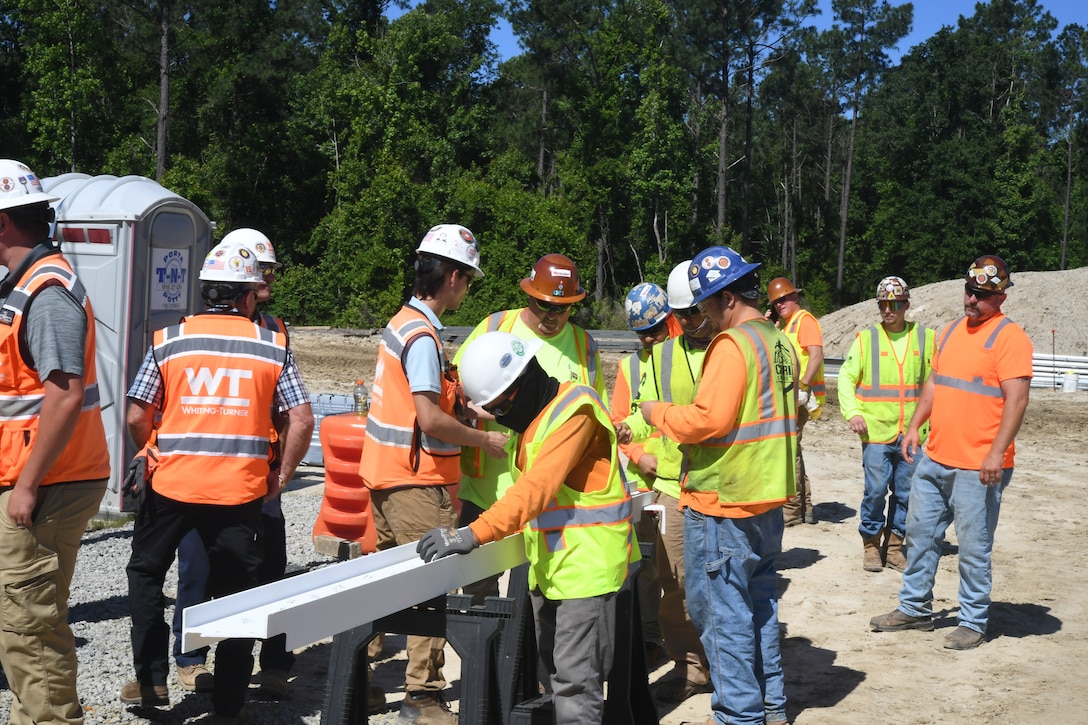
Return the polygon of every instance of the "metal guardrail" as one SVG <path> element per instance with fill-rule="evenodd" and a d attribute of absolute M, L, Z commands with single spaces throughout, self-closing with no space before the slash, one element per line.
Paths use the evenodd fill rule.
<path fill-rule="evenodd" d="M 1088 390 L 1088 357 L 1067 356 L 1044 354 L 1034 354 L 1032 360 L 1032 378 L 1031 387 L 1038 389 L 1058 389 L 1069 390 L 1071 386 L 1078 390 Z M 843 358 L 825 358 L 825 378 L 837 378 L 843 362 Z"/>

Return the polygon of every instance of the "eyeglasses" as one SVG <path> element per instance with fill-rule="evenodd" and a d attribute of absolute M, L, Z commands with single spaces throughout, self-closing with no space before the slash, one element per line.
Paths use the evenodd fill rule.
<path fill-rule="evenodd" d="M 886 309 L 895 312 L 906 306 L 906 300 L 877 300 L 878 308 L 882 311 Z"/>
<path fill-rule="evenodd" d="M 573 304 L 558 305 L 534 299 L 534 303 L 542 312 L 554 314 L 558 316 L 570 311 Z"/>
<path fill-rule="evenodd" d="M 699 317 L 704 313 L 696 306 L 687 308 L 679 309 L 674 309 L 673 312 L 677 317 L 687 319 L 693 319 Z"/>
<path fill-rule="evenodd" d="M 965 295 L 969 297 L 974 296 L 979 301 L 985 301 L 1003 293 L 996 291 L 981 290 L 965 284 Z"/>
<path fill-rule="evenodd" d="M 472 286 L 476 279 L 472 271 L 465 270 L 461 270 L 460 273 L 464 280 L 467 288 L 469 288 Z"/>

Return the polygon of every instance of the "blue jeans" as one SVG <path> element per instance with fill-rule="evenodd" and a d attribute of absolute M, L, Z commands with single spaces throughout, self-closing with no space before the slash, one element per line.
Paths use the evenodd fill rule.
<path fill-rule="evenodd" d="M 915 457 L 915 463 L 907 463 L 902 455 L 900 445 L 901 435 L 888 444 L 862 443 L 862 460 L 864 472 L 864 493 L 860 508 L 859 532 L 864 540 L 877 536 L 888 522 L 892 532 L 903 538 L 905 532 L 907 507 L 910 495 L 911 481 L 919 459 Z M 887 517 L 885 517 L 885 498 L 890 491 L 891 496 L 887 501 Z"/>
<path fill-rule="evenodd" d="M 177 551 L 178 571 L 178 584 L 172 626 L 174 638 L 172 652 L 177 667 L 183 667 L 206 663 L 209 647 L 205 646 L 188 652 L 182 652 L 182 613 L 185 608 L 206 602 L 206 585 L 209 574 L 209 563 L 207 553 L 198 532 L 194 529 L 188 532 L 182 539 Z"/>
<path fill-rule="evenodd" d="M 1011 480 L 1013 468 L 1004 469 L 1000 485 L 985 486 L 979 481 L 979 471 L 945 467 L 922 454 L 913 480 L 906 527 L 906 547 L 907 567 L 903 575 L 899 610 L 911 616 L 931 616 L 934 581 L 939 560 L 941 543 L 949 524 L 954 520 L 959 549 L 959 624 L 981 633 L 986 633 L 992 583 L 991 554 L 999 516 L 1002 493 Z"/>
<path fill-rule="evenodd" d="M 688 612 L 700 636 L 709 664 L 714 690 L 711 703 L 716 723 L 755 723 L 786 718 L 786 701 L 780 649 L 776 563 L 781 551 L 784 524 L 782 510 L 777 508 L 755 517 L 734 519 L 707 516 L 687 508 L 684 515 L 684 552 Z"/>

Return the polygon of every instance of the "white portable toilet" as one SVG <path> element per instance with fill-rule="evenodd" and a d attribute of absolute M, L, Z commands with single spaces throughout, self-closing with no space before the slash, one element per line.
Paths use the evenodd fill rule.
<path fill-rule="evenodd" d="M 55 237 L 88 292 L 96 317 L 97 366 L 103 419 L 110 453 L 111 477 L 101 509 L 108 513 L 132 509 L 121 497 L 120 486 L 127 465 L 135 453 L 125 427 L 126 393 L 152 340 L 153 332 L 203 308 L 199 294 L 198 271 L 211 246 L 213 225 L 204 213 L 194 204 L 146 177 L 99 175 L 72 173 L 41 180 L 45 192 L 57 197 Z"/>

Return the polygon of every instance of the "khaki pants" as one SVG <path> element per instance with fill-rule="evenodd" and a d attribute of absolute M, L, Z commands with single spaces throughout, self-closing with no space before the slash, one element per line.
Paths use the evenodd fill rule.
<path fill-rule="evenodd" d="M 371 502 L 378 539 L 377 549 L 383 550 L 418 541 L 427 531 L 440 526 L 455 527 L 457 518 L 448 491 L 443 487 L 410 487 L 386 491 L 371 490 Z M 447 685 L 443 675 L 445 638 L 407 636 L 407 664 L 405 682 L 405 692 L 440 691 Z"/>
<path fill-rule="evenodd" d="M 803 458 L 802 441 L 803 428 L 809 419 L 809 411 L 803 406 L 799 406 L 797 417 L 797 430 L 795 468 L 796 480 L 796 494 L 787 500 L 783 508 L 783 515 L 787 522 L 791 521 L 812 513 L 812 499 L 809 479 L 808 479 Z"/>
<path fill-rule="evenodd" d="M 38 489 L 38 507 L 32 527 L 24 529 L 16 527 L 7 514 L 11 488 L 0 489 L 0 660 L 14 696 L 9 721 L 15 725 L 57 723 L 80 724 L 85 722 L 76 689 L 77 667 L 74 636 L 67 622 L 69 593 L 80 542 L 89 520 L 99 509 L 106 486 L 106 480 L 47 485 Z"/>
<path fill-rule="evenodd" d="M 666 530 L 664 535 L 657 533 L 657 567 L 662 593 L 659 611 L 660 627 L 670 659 L 674 662 L 677 669 L 683 667 L 687 679 L 694 682 L 704 682 L 708 675 L 708 665 L 698 633 L 687 612 L 685 589 L 684 548 L 684 518 L 677 499 L 659 491 L 654 491 L 655 503 L 662 504 L 666 511 Z"/>

